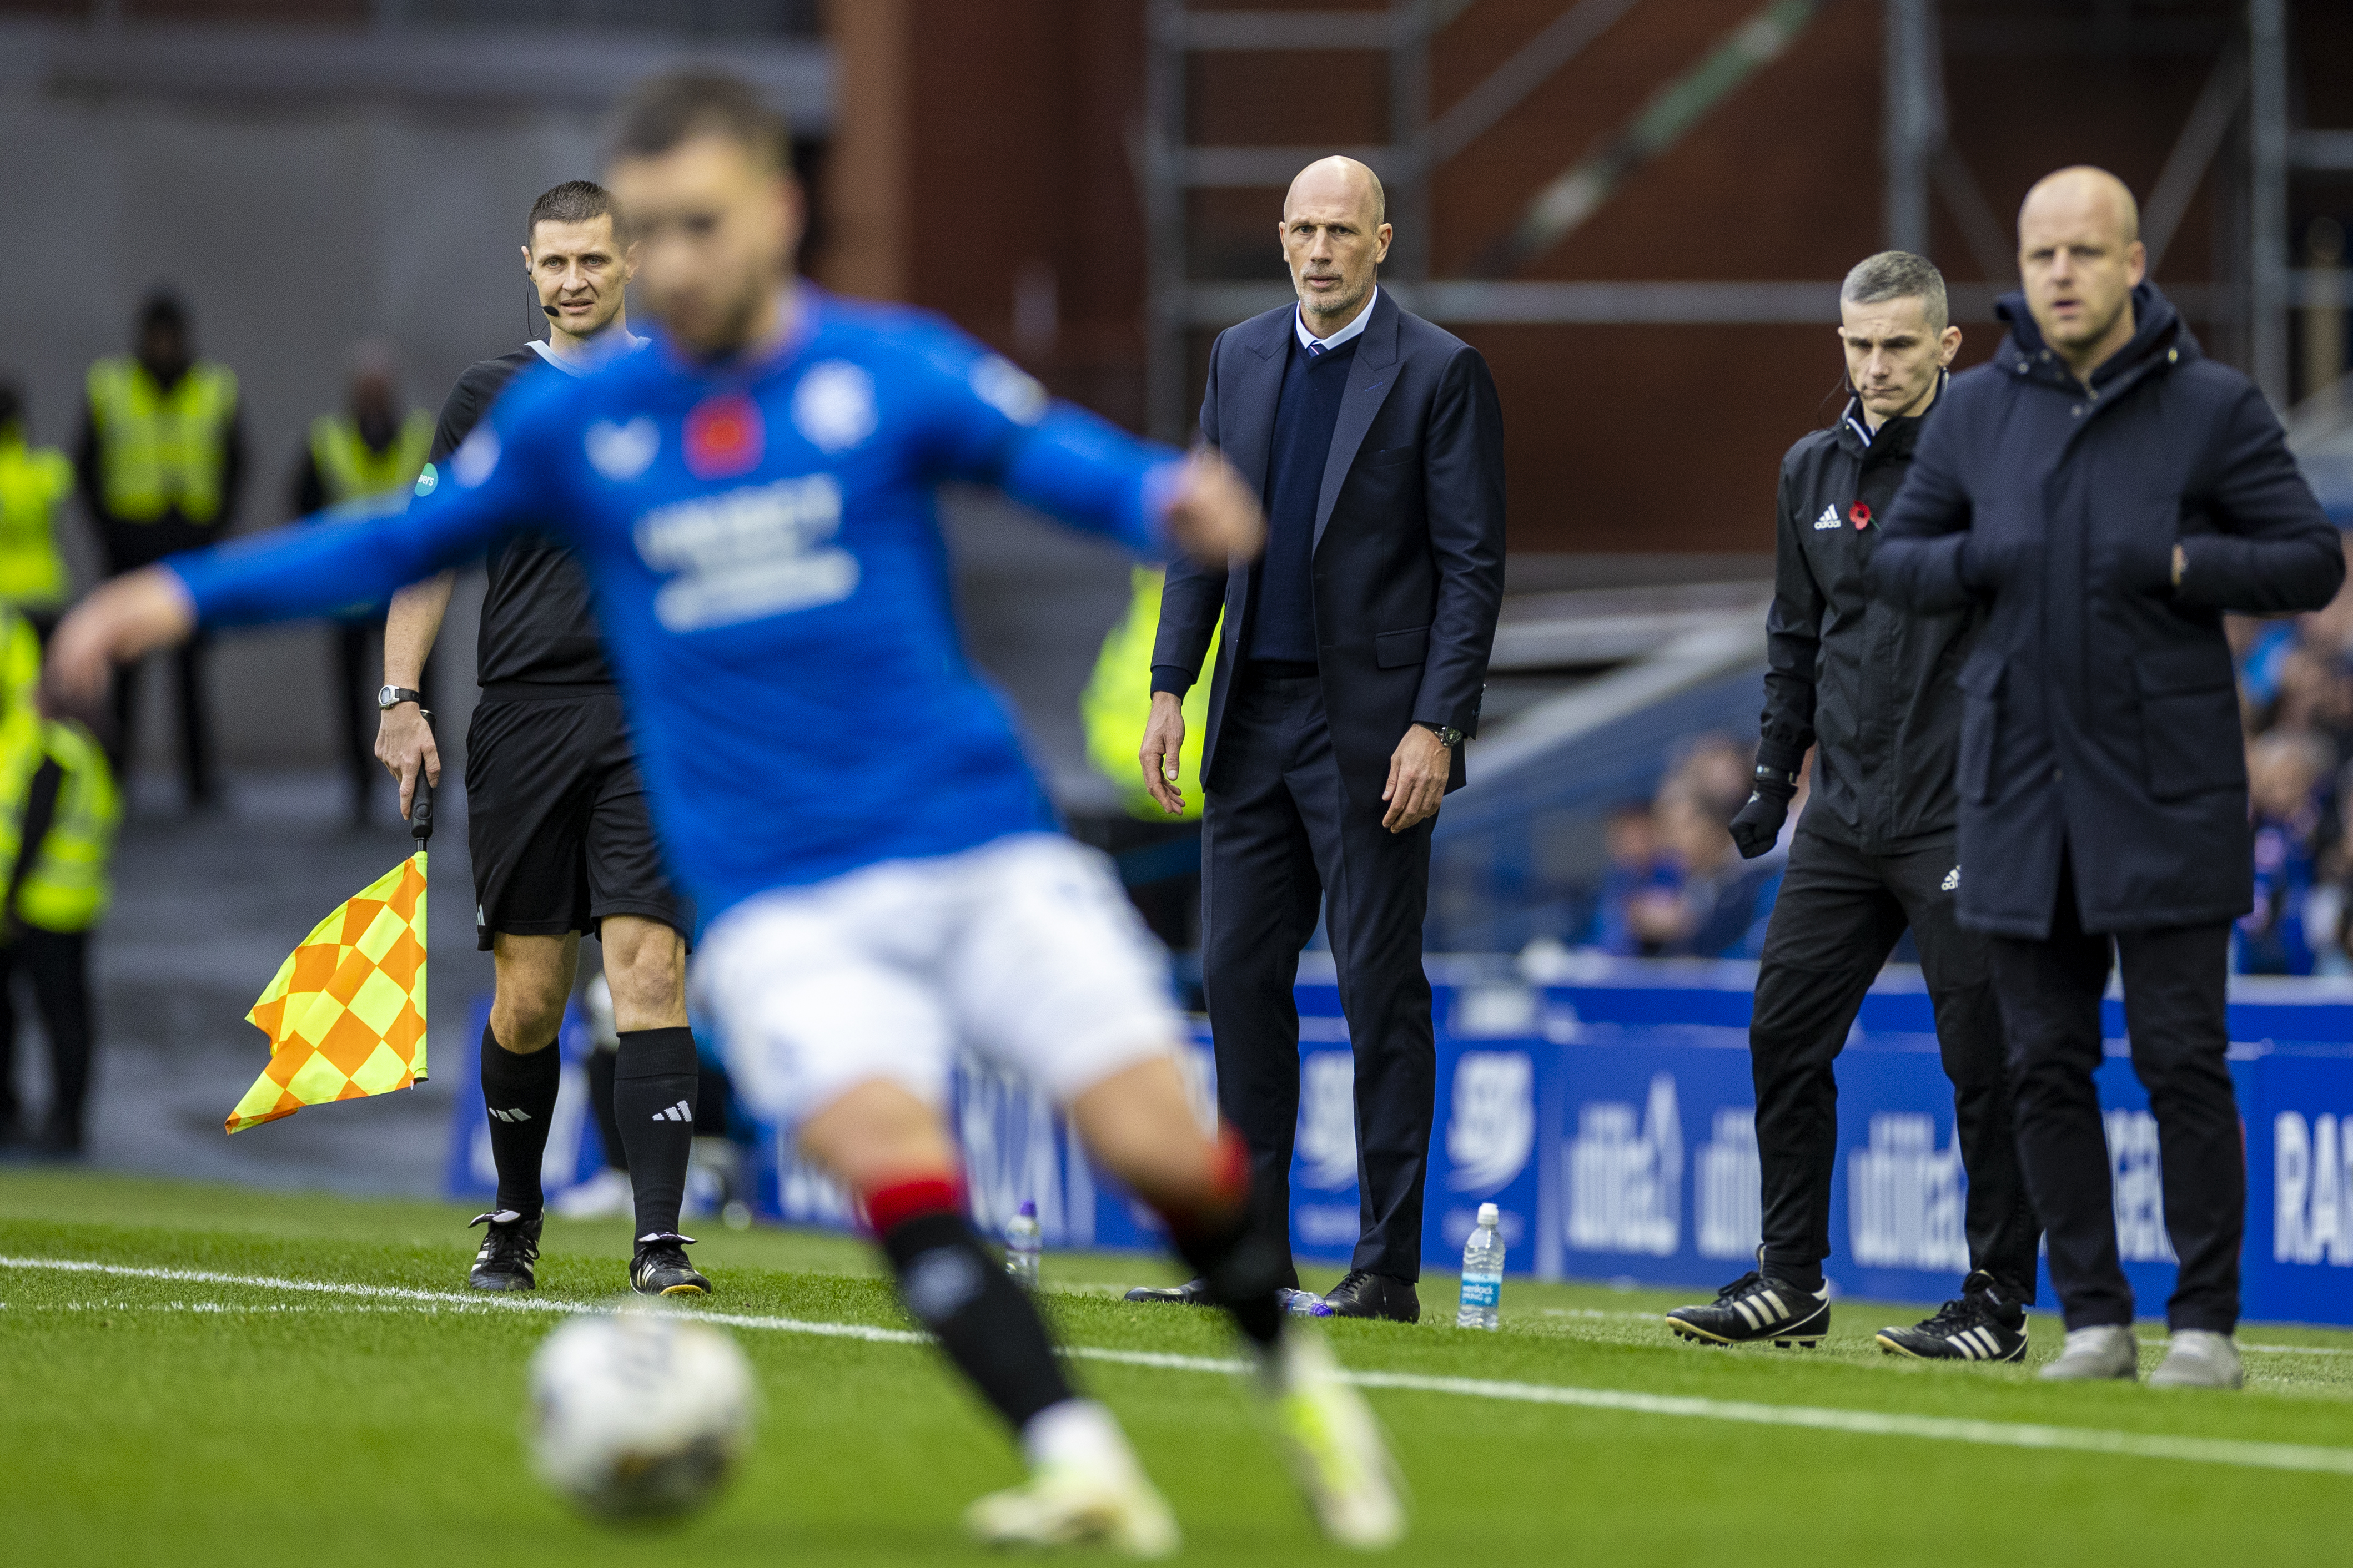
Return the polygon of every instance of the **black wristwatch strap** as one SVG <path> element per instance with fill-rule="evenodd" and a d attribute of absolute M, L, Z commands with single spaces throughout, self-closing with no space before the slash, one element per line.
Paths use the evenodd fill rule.
<path fill-rule="evenodd" d="M 1754 770 L 1754 780 L 1757 786 L 1783 790 L 1794 790 L 1799 781 L 1797 773 L 1765 764 L 1758 764 Z"/>
<path fill-rule="evenodd" d="M 379 688 L 378 700 L 379 710 L 385 710 L 403 702 L 414 702 L 423 710 L 425 707 L 425 694 L 416 689 L 389 685 Z"/>

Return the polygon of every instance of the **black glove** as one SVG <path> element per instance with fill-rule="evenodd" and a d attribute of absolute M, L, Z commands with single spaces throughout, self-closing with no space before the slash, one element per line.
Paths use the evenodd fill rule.
<path fill-rule="evenodd" d="M 1778 840 L 1795 789 L 1794 780 L 1786 773 L 1763 767 L 1757 769 L 1752 795 L 1729 824 L 1729 832 L 1742 858 L 1753 860 L 1773 848 Z"/>

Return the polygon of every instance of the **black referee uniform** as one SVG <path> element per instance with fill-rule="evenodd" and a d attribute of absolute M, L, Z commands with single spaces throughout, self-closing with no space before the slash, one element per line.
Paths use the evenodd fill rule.
<path fill-rule="evenodd" d="M 521 535 L 491 554 L 478 645 L 479 700 L 469 730 L 465 771 L 479 947 L 491 951 L 496 934 L 554 937 L 596 933 L 611 916 L 641 916 L 691 937 L 691 910 L 665 874 L 614 675 L 604 651 L 585 574 L 571 555 L 549 542 Z M 676 1234 L 700 1088 L 691 1031 L 668 1027 L 623 1035 L 614 1069 L 614 1121 L 631 1173 L 639 1243 Z M 492 1115 L 490 1131 L 501 1170 L 501 1208 L 535 1214 L 538 1166 L 558 1068 L 554 1048 L 518 1058 L 484 1041 L 485 1093 L 539 1109 Z M 437 470 L 461 444 L 512 377 L 544 360 L 537 374 L 576 374 L 534 343 L 467 369 L 442 409 L 429 460 Z"/>
<path fill-rule="evenodd" d="M 594 932 L 609 915 L 638 915 L 691 934 L 691 918 L 662 868 L 614 676 L 606 658 L 584 572 L 569 554 L 551 542 L 519 536 L 490 555 L 477 653 L 480 697 L 469 730 L 465 774 L 477 900 L 478 946 L 488 952 L 497 932 L 540 937 Z M 458 380 L 440 415 L 429 461 L 444 465 L 515 373 L 539 362 L 569 372 L 533 345 L 473 365 Z"/>
<path fill-rule="evenodd" d="M 1822 1292 L 1837 1139 L 1835 1063 L 1871 984 L 1909 928 L 1934 1006 L 1944 1068 L 1954 1085 L 1958 1135 L 1968 1185 L 1965 1225 L 1971 1275 L 1947 1319 L 1881 1334 L 1885 1348 L 1920 1355 L 2005 1360 L 2023 1352 L 2022 1305 L 2034 1298 L 2039 1234 L 2017 1164 L 1987 940 L 1956 921 L 1957 801 L 1954 779 L 1961 701 L 1954 679 L 1978 627 L 1974 611 L 1915 616 L 1870 597 L 1864 574 L 1923 426 L 1939 406 L 1869 427 L 1855 400 L 1835 426 L 1802 437 L 1784 458 L 1778 500 L 1776 591 L 1768 619 L 1768 661 L 1753 815 L 1767 836 L 1780 816 L 1757 805 L 1775 794 L 1784 805 L 1809 748 L 1815 748 L 1812 790 L 1767 929 L 1754 999 L 1751 1043 L 1762 1187 L 1762 1288 L 1785 1287 L 1775 1301 Z M 1766 1338 L 1788 1324 L 1774 1306 L 1727 1315 L 1708 1338 Z M 1817 1331 L 1827 1325 L 1827 1303 L 1810 1300 L 1789 1310 Z M 1953 1340 L 1990 1314 L 2000 1318 L 2000 1334 Z"/>

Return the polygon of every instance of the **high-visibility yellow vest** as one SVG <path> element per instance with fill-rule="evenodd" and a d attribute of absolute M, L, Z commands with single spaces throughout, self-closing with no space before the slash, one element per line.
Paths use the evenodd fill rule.
<path fill-rule="evenodd" d="M 127 356 L 100 361 L 88 373 L 88 396 L 98 439 L 101 499 L 110 515 L 132 522 L 155 522 L 174 508 L 190 521 L 205 525 L 217 521 L 221 513 L 227 437 L 237 406 L 237 383 L 232 372 L 213 363 L 195 363 L 166 392 L 137 360 Z"/>
<path fill-rule="evenodd" d="M 44 756 L 60 766 L 62 776 L 50 827 L 35 850 L 35 859 L 19 889 L 16 914 L 26 925 L 65 934 L 90 930 L 103 917 L 111 899 L 110 861 L 121 819 L 121 799 L 104 752 L 86 729 L 68 720 L 46 721 L 42 736 Z"/>
<path fill-rule="evenodd" d="M 1132 602 L 1126 617 L 1108 635 L 1081 702 L 1090 759 L 1096 769 L 1118 787 L 1124 807 L 1134 816 L 1165 823 L 1172 820 L 1145 789 L 1139 756 L 1152 702 L 1151 665 L 1165 574 L 1158 568 L 1136 567 L 1132 571 Z M 1211 670 L 1217 658 L 1219 633 L 1213 633 L 1198 679 L 1183 701 L 1186 734 L 1181 752 L 1178 781 L 1185 805 L 1184 819 L 1198 818 L 1204 803 L 1199 775 L 1205 739 Z"/>
<path fill-rule="evenodd" d="M 419 409 L 409 414 L 396 439 L 381 451 L 367 447 L 354 421 L 345 415 L 322 415 L 311 422 L 309 448 L 331 506 L 409 489 L 416 483 L 429 453 L 434 431 L 433 418 Z"/>
<path fill-rule="evenodd" d="M 73 491 L 73 467 L 64 454 L 53 448 L 33 447 L 14 436 L 0 437 L 0 602 L 23 608 L 47 608 L 63 602 L 67 576 L 54 540 L 57 510 Z"/>

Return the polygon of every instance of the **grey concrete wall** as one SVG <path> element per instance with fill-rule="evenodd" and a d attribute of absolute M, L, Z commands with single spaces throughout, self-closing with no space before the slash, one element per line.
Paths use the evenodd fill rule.
<path fill-rule="evenodd" d="M 351 346 L 369 337 L 397 345 L 410 399 L 434 409 L 465 364 L 520 342 L 533 317 L 518 253 L 523 213 L 541 189 L 596 172 L 596 121 L 586 113 L 537 110 L 463 114 L 371 106 L 337 110 L 184 105 L 163 100 L 58 97 L 30 87 L 0 85 L 0 362 L 26 382 L 36 438 L 65 444 L 73 437 L 83 371 L 93 359 L 125 347 L 136 301 L 159 281 L 180 288 L 193 304 L 201 352 L 235 368 L 242 384 L 253 468 L 239 530 L 278 525 L 309 419 L 338 403 Z M 216 658 L 212 689 L 226 760 L 242 765 L 317 764 L 331 757 L 330 655 L 324 637 L 307 627 L 235 637 Z M 469 627 L 453 624 L 445 640 L 450 689 L 471 692 L 472 649 Z M 79 514 L 68 525 L 69 556 L 82 584 L 91 582 L 96 555 Z M 160 763 L 167 728 L 144 722 L 143 757 Z"/>

